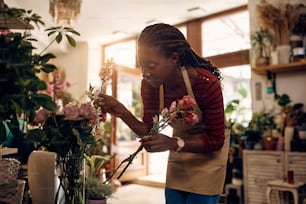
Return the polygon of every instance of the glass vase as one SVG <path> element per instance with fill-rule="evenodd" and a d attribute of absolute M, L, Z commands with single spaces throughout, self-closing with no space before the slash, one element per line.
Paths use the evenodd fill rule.
<path fill-rule="evenodd" d="M 85 204 L 85 160 L 82 153 L 74 152 L 76 153 L 71 152 L 65 156 L 57 156 L 57 174 L 59 179 L 59 183 L 58 190 L 56 194 L 56 203 L 62 203 L 61 200 L 65 200 L 65 204 Z M 64 199 L 60 199 L 61 192 L 63 191 Z"/>

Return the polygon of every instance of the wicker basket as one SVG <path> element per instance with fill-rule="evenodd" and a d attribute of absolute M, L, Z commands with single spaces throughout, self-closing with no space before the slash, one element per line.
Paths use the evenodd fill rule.
<path fill-rule="evenodd" d="M 1 168 L 0 175 L 0 185 L 9 184 L 17 180 L 20 167 L 20 163 L 18 160 L 11 158 L 2 158 L 4 159 L 0 159 L 0 170 Z"/>
<path fill-rule="evenodd" d="M 17 180 L 19 172 L 20 167 L 20 163 L 18 160 L 11 158 L 3 158 L 5 159 L 0 159 L 0 170 L 1 168 L 0 175 L 0 202 L 9 203 L 15 203 L 17 193 L 18 189 L 18 180 Z"/>

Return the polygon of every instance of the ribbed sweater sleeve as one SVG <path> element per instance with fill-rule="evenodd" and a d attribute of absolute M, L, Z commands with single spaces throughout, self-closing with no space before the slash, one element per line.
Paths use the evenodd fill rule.
<path fill-rule="evenodd" d="M 204 69 L 197 69 L 199 78 L 194 84 L 192 88 L 197 102 L 199 107 L 202 111 L 202 122 L 206 128 L 206 132 L 202 135 L 201 140 L 202 138 L 203 144 L 204 152 L 212 152 L 221 149 L 223 145 L 224 141 L 224 126 L 225 128 L 224 108 L 222 90 L 220 81 L 218 81 L 214 75 Z"/>

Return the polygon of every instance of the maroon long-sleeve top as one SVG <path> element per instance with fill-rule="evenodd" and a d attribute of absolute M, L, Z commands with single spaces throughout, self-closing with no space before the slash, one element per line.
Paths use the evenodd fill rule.
<path fill-rule="evenodd" d="M 202 133 L 201 137 L 203 144 L 204 152 L 209 152 L 216 151 L 222 148 L 224 140 L 224 108 L 221 84 L 213 74 L 207 70 L 202 68 L 196 68 L 198 74 L 197 78 L 192 85 L 192 89 L 194 93 L 196 101 L 198 105 L 202 112 L 202 122 L 206 128 L 205 133 Z M 153 123 L 152 119 L 155 115 L 159 115 L 159 88 L 153 88 L 149 83 L 142 79 L 141 94 L 143 102 L 143 121 L 148 127 L 148 129 L 152 127 Z M 184 96 L 176 96 L 172 95 L 164 98 L 164 103 L 165 107 L 169 107 L 172 102 L 182 98 Z"/>

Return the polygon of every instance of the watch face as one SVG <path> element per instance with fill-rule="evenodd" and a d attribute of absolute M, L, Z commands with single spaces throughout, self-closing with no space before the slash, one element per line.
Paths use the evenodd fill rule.
<path fill-rule="evenodd" d="M 184 140 L 183 142 L 180 138 L 177 142 L 177 143 L 179 147 L 183 147 L 184 145 Z"/>
<path fill-rule="evenodd" d="M 177 142 L 178 146 L 182 148 L 182 146 L 183 148 L 185 143 L 183 139 L 179 138 L 177 138 Z"/>

